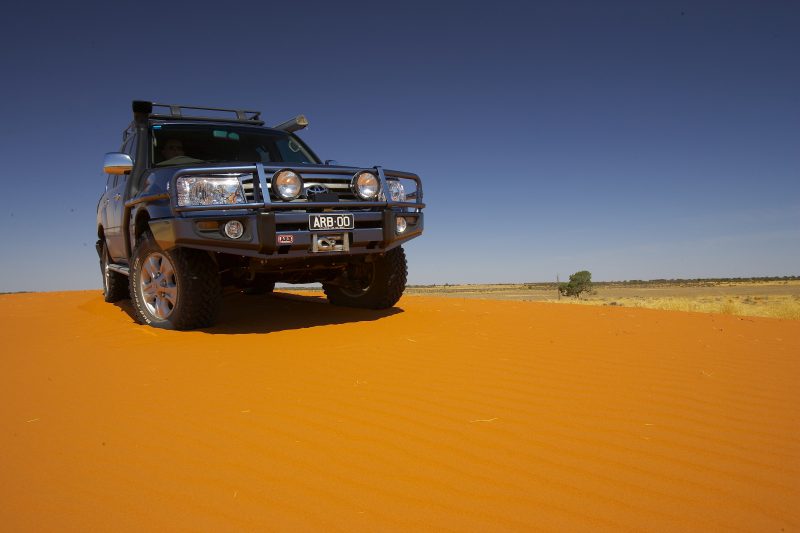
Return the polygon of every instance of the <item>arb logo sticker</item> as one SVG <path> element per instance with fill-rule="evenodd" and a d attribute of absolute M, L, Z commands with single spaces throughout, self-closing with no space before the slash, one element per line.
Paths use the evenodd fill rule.
<path fill-rule="evenodd" d="M 278 235 L 277 238 L 277 244 L 281 245 L 284 244 L 293 244 L 293 235 Z"/>

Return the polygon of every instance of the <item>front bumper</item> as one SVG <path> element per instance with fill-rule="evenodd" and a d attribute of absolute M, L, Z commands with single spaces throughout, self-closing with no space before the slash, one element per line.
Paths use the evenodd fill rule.
<path fill-rule="evenodd" d="M 317 166 L 287 167 L 257 163 L 251 166 L 196 168 L 181 169 L 172 176 L 170 190 L 177 191 L 177 180 L 183 175 L 236 174 L 253 175 L 251 201 L 236 208 L 229 206 L 199 206 L 179 207 L 173 195 L 170 199 L 171 209 L 175 216 L 151 220 L 149 224 L 156 241 L 165 250 L 180 246 L 265 259 L 276 257 L 329 257 L 379 253 L 393 248 L 421 234 L 423 229 L 422 183 L 417 175 L 378 167 L 367 169 L 377 174 L 383 191 L 390 191 L 387 179 L 410 180 L 417 185 L 413 201 L 341 201 L 276 202 L 271 199 L 269 174 L 285 169 L 310 177 L 331 175 L 342 176 L 355 175 L 364 169 Z M 351 213 L 354 218 L 354 229 L 333 231 L 309 231 L 308 213 Z M 347 242 L 347 250 L 314 251 L 320 249 L 319 237 L 339 234 L 340 242 Z M 244 234 L 238 239 L 230 239 L 223 231 L 224 223 L 236 219 L 244 225 Z M 403 233 L 396 232 L 396 219 L 399 215 L 405 218 L 409 225 Z"/>
<path fill-rule="evenodd" d="M 381 211 L 353 211 L 355 226 L 353 230 L 312 231 L 308 230 L 308 214 L 304 212 L 264 212 L 242 211 L 210 212 L 202 211 L 186 213 L 179 217 L 153 220 L 149 221 L 150 229 L 161 249 L 168 250 L 179 246 L 264 259 L 318 256 L 325 257 L 378 253 L 394 248 L 422 233 L 424 224 L 423 212 L 409 212 L 386 209 Z M 314 252 L 314 238 L 326 235 L 340 235 L 346 233 L 349 246 L 349 251 L 334 251 Z M 231 239 L 224 234 L 223 227 L 229 220 L 237 220 L 243 224 L 245 233 L 238 239 Z M 396 230 L 396 219 L 401 215 L 408 223 L 407 229 L 400 235 Z"/>

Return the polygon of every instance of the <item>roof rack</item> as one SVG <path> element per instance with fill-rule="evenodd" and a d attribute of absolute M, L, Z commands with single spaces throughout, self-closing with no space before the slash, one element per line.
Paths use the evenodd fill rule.
<path fill-rule="evenodd" d="M 171 104 L 164 104 L 145 101 L 133 101 L 133 109 L 134 115 L 142 114 L 149 118 L 164 119 L 201 120 L 251 124 L 260 126 L 264 125 L 264 121 L 260 119 L 261 111 L 191 106 Z M 224 116 L 220 117 L 186 114 L 185 111 L 217 111 L 226 113 L 230 113 L 234 116 L 228 117 Z M 166 108 L 167 113 L 154 113 L 152 108 Z"/>

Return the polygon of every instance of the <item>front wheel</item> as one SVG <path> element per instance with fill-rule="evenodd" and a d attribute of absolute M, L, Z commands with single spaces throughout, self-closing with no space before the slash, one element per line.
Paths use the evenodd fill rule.
<path fill-rule="evenodd" d="M 405 256 L 402 246 L 389 251 L 378 257 L 373 261 L 351 265 L 346 272 L 340 283 L 332 284 L 323 283 L 323 289 L 330 303 L 334 305 L 374 309 L 385 309 L 393 306 L 398 302 L 404 291 L 407 279 L 407 265 Z"/>
<path fill-rule="evenodd" d="M 134 253 L 130 279 L 130 289 L 137 318 L 141 323 L 164 329 L 186 330 L 210 326 L 215 323 L 221 302 L 221 284 L 216 265 L 207 253 L 196 250 L 179 248 L 169 251 L 162 250 L 148 232 L 141 237 Z"/>

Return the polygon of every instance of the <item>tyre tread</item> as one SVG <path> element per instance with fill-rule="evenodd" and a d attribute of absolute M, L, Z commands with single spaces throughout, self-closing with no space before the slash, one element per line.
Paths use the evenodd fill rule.
<path fill-rule="evenodd" d="M 104 290 L 104 302 L 113 303 L 130 298 L 129 285 L 129 281 L 126 275 L 113 271 L 109 271 L 107 281 L 107 285 Z M 105 241 L 103 243 L 102 251 L 103 257 L 100 262 L 101 268 L 101 275 L 105 277 L 105 263 L 110 260 Z"/>
<path fill-rule="evenodd" d="M 178 306 L 165 322 L 153 322 L 148 319 L 135 284 L 138 279 L 138 262 L 147 250 L 160 250 L 154 239 L 149 233 L 145 233 L 140 239 L 134 254 L 134 261 L 130 279 L 130 291 L 138 319 L 142 323 L 167 329 L 188 330 L 212 326 L 216 321 L 222 298 L 221 284 L 216 264 L 207 253 L 197 250 L 181 248 L 161 252 L 168 255 L 173 264 L 181 291 L 178 297 Z"/>
<path fill-rule="evenodd" d="M 375 279 L 379 282 L 367 290 L 363 295 L 356 297 L 351 296 L 343 292 L 337 285 L 323 284 L 323 290 L 329 302 L 334 305 L 340 306 L 364 308 L 376 310 L 389 308 L 395 305 L 402 296 L 407 282 L 407 263 L 404 251 L 401 246 L 387 252 L 376 263 Z"/>

